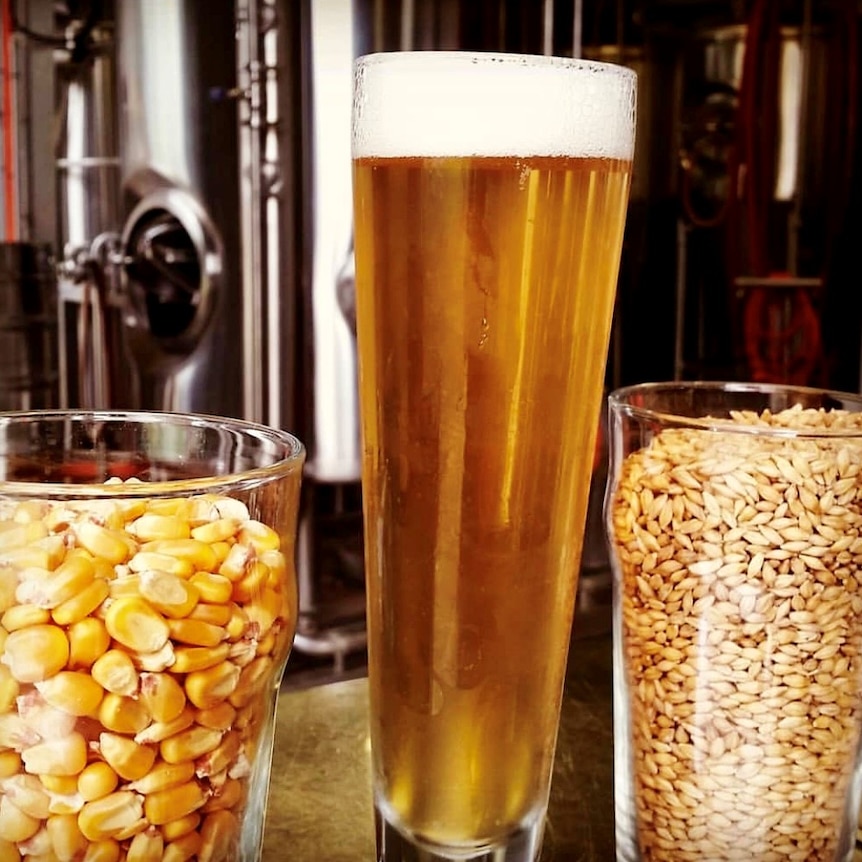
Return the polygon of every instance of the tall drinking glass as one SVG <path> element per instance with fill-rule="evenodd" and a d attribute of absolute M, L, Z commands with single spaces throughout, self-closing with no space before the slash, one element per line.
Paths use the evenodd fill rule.
<path fill-rule="evenodd" d="M 611 317 L 627 206 L 634 133 L 635 74 L 624 68 L 556 58 L 443 52 L 372 54 L 357 61 L 353 136 L 358 332 L 362 413 L 372 750 L 378 850 L 380 860 L 535 860 L 539 855 L 555 746 Z"/>

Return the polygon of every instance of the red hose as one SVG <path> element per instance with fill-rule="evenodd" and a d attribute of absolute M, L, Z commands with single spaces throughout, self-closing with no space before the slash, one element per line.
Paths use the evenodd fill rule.
<path fill-rule="evenodd" d="M 11 5 L 12 0 L 0 0 L 0 21 L 2 21 L 2 44 L 0 44 L 0 66 L 2 66 L 2 139 L 4 175 L 3 179 L 4 201 L 4 220 L 6 240 L 14 242 L 17 238 L 17 214 L 15 142 L 13 81 L 13 49 Z"/>

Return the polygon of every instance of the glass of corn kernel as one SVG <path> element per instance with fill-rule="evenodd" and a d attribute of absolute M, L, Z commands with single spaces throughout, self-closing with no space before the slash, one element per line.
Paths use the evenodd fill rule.
<path fill-rule="evenodd" d="M 277 692 L 294 634 L 297 608 L 294 544 L 304 450 L 299 440 L 284 432 L 232 419 L 159 413 L 42 411 L 0 414 L 0 857 L 150 862 L 251 862 L 259 859 L 269 783 Z"/>
<path fill-rule="evenodd" d="M 610 395 L 611 476 L 605 506 L 615 578 L 614 635 L 615 798 L 618 862 L 848 862 L 853 859 L 862 781 L 862 402 L 861 396 L 791 386 L 679 382 L 637 385 Z"/>

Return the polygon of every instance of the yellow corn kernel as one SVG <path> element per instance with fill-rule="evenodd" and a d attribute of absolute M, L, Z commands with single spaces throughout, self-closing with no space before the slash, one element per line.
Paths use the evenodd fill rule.
<path fill-rule="evenodd" d="M 0 615 L 17 603 L 16 594 L 18 583 L 18 572 L 11 567 L 0 565 Z"/>
<path fill-rule="evenodd" d="M 165 515 L 148 512 L 125 526 L 127 531 L 142 543 L 161 540 L 178 539 L 187 539 L 190 535 L 189 523 L 185 520 L 181 520 L 171 515 Z"/>
<path fill-rule="evenodd" d="M 195 539 L 210 544 L 227 540 L 233 538 L 237 533 L 240 527 L 240 522 L 232 518 L 219 518 L 196 527 L 191 530 L 191 536 Z"/>
<path fill-rule="evenodd" d="M 87 555 L 70 553 L 66 558 L 39 586 L 42 600 L 41 605 L 48 608 L 55 608 L 60 604 L 74 597 L 93 582 L 95 575 L 95 569 Z"/>
<path fill-rule="evenodd" d="M 63 629 L 51 624 L 36 624 L 10 632 L 6 640 L 2 661 L 8 666 L 15 679 L 22 683 L 33 683 L 43 680 L 64 668 L 69 658 L 69 642 Z"/>
<path fill-rule="evenodd" d="M 137 821 L 126 828 L 118 832 L 115 837 L 121 844 L 132 838 L 136 835 L 150 827 L 150 825 L 144 816 Z"/>
<path fill-rule="evenodd" d="M 39 692 L 48 704 L 75 716 L 90 716 L 99 706 L 105 693 L 101 685 L 87 673 L 78 671 L 60 671 L 54 675 L 35 684 Z"/>
<path fill-rule="evenodd" d="M 207 802 L 208 793 L 197 780 L 191 780 L 181 784 L 167 789 L 155 791 L 145 796 L 144 809 L 145 816 L 153 825 L 161 825 L 177 818 L 185 816 L 202 807 Z"/>
<path fill-rule="evenodd" d="M 196 587 L 202 600 L 217 604 L 222 604 L 230 601 L 233 586 L 230 580 L 224 576 L 206 571 L 197 571 L 190 579 L 190 583 Z"/>
<path fill-rule="evenodd" d="M 49 610 L 28 602 L 15 605 L 7 609 L 0 618 L 0 623 L 7 632 L 12 632 L 32 626 L 49 623 L 51 618 Z"/>
<path fill-rule="evenodd" d="M 235 808 L 242 800 L 244 793 L 244 784 L 238 779 L 228 778 L 218 789 L 214 795 L 208 799 L 205 805 L 201 810 L 204 815 L 217 810 L 230 809 Z"/>
<path fill-rule="evenodd" d="M 194 812 L 183 817 L 172 820 L 161 826 L 161 830 L 165 838 L 166 842 L 174 842 L 191 833 L 200 836 L 196 831 L 201 821 L 200 813 Z"/>
<path fill-rule="evenodd" d="M 84 768 L 78 776 L 76 784 L 77 790 L 85 802 L 90 802 L 108 795 L 116 789 L 119 781 L 118 775 L 108 763 L 103 761 L 93 761 Z"/>
<path fill-rule="evenodd" d="M 178 673 L 188 673 L 212 667 L 227 658 L 230 650 L 230 644 L 224 643 L 214 647 L 178 647 L 174 649 L 175 660 L 171 671 Z"/>
<path fill-rule="evenodd" d="M 37 775 L 77 775 L 87 764 L 87 743 L 84 737 L 76 730 L 64 736 L 43 741 L 30 746 L 21 752 L 22 761 L 26 772 Z"/>
<path fill-rule="evenodd" d="M 277 550 L 275 551 L 265 551 L 258 556 L 258 559 L 268 567 L 270 572 L 270 580 L 269 585 L 275 588 L 287 581 L 288 566 L 287 559 L 282 551 Z"/>
<path fill-rule="evenodd" d="M 97 841 L 91 841 L 88 845 L 81 862 L 119 862 L 121 850 L 120 844 L 114 839 L 105 839 Z"/>
<path fill-rule="evenodd" d="M 211 625 L 223 627 L 227 625 L 231 618 L 232 614 L 232 604 L 215 604 L 204 602 L 198 602 L 188 615 L 189 619 L 205 622 Z"/>
<path fill-rule="evenodd" d="M 161 672 L 171 667 L 175 662 L 175 656 L 173 643 L 169 639 L 160 649 L 154 652 L 146 653 L 133 653 L 132 660 L 135 666 L 139 671 L 150 672 Z"/>
<path fill-rule="evenodd" d="M 62 536 L 47 536 L 30 544 L 20 547 L 0 551 L 0 567 L 9 567 L 13 569 L 20 570 L 32 567 L 36 567 L 48 570 L 53 569 L 62 560 L 66 550 Z"/>
<path fill-rule="evenodd" d="M 127 597 L 138 597 L 140 594 L 140 577 L 138 573 L 130 574 L 126 573 L 117 575 L 109 580 L 109 594 L 111 599 L 117 599 Z"/>
<path fill-rule="evenodd" d="M 237 537 L 239 542 L 253 548 L 257 554 L 272 550 L 279 550 L 281 543 L 279 535 L 276 531 L 259 521 L 250 520 L 244 523 Z"/>
<path fill-rule="evenodd" d="M 30 816 L 17 807 L 7 795 L 1 795 L 0 800 L 0 840 L 13 843 L 25 841 L 35 835 L 41 826 L 41 820 Z"/>
<path fill-rule="evenodd" d="M 128 564 L 131 571 L 137 573 L 149 570 L 169 573 L 184 578 L 189 578 L 194 571 L 194 565 L 187 559 L 151 551 L 140 551 L 130 559 Z"/>
<path fill-rule="evenodd" d="M 112 565 L 118 565 L 126 561 L 130 555 L 130 547 L 123 535 L 116 530 L 86 520 L 75 524 L 72 528 L 79 546 L 83 547 L 96 557 L 107 560 Z"/>
<path fill-rule="evenodd" d="M 229 730 L 233 724 L 236 714 L 236 709 L 226 700 L 210 708 L 196 710 L 194 714 L 195 723 L 207 727 L 223 731 Z"/>
<path fill-rule="evenodd" d="M 129 846 L 126 857 L 126 862 L 161 862 L 164 850 L 164 838 L 158 829 L 151 827 L 140 832 L 133 837 Z"/>
<path fill-rule="evenodd" d="M 240 733 L 234 729 L 224 734 L 221 741 L 217 747 L 196 761 L 196 770 L 199 777 L 207 776 L 211 777 L 223 772 L 234 765 L 242 746 L 242 738 Z"/>
<path fill-rule="evenodd" d="M 268 656 L 259 656 L 242 669 L 235 691 L 229 697 L 231 704 L 238 708 L 247 704 L 251 698 L 256 697 L 272 677 L 273 669 L 273 660 Z"/>
<path fill-rule="evenodd" d="M 178 763 L 189 760 L 194 760 L 215 749 L 219 744 L 223 734 L 219 731 L 198 726 L 191 727 L 163 740 L 159 745 L 159 749 L 162 759 L 169 763 Z"/>
<path fill-rule="evenodd" d="M 7 526 L 0 533 L 0 553 L 19 548 L 24 548 L 49 534 L 48 528 L 42 520 L 38 520 L 12 525 L 7 522 Z"/>
<path fill-rule="evenodd" d="M 47 818 L 49 814 L 50 796 L 36 775 L 20 774 L 7 779 L 3 782 L 2 791 L 16 807 L 29 816 L 41 820 Z"/>
<path fill-rule="evenodd" d="M 168 572 L 152 570 L 145 570 L 140 573 L 140 594 L 145 599 L 155 608 L 169 618 L 182 618 L 188 615 L 195 606 L 199 598 L 199 592 L 194 585 L 180 576 Z"/>
<path fill-rule="evenodd" d="M 225 626 L 228 639 L 234 642 L 243 637 L 247 630 L 249 621 L 248 616 L 244 609 L 234 602 L 232 602 L 227 606 L 231 608 L 231 617 L 229 621 Z"/>
<path fill-rule="evenodd" d="M 200 709 L 208 709 L 216 706 L 227 699 L 235 690 L 240 680 L 241 670 L 232 661 L 226 660 L 209 668 L 188 673 L 184 682 L 185 693 L 192 704 Z"/>
<path fill-rule="evenodd" d="M 127 781 L 134 781 L 140 779 L 152 768 L 157 752 L 155 747 L 138 743 L 132 739 L 115 733 L 105 731 L 99 735 L 99 749 L 104 759 L 117 774 L 121 778 Z"/>
<path fill-rule="evenodd" d="M 56 624 L 63 626 L 68 626 L 83 619 L 95 611 L 104 600 L 109 596 L 110 590 L 108 582 L 102 578 L 96 578 L 75 596 L 66 600 L 52 610 L 51 617 Z"/>
<path fill-rule="evenodd" d="M 129 783 L 128 788 L 144 795 L 173 788 L 186 783 L 194 777 L 196 767 L 194 761 L 186 761 L 178 763 L 168 763 L 164 761 L 157 761 L 149 772 L 139 780 Z"/>
<path fill-rule="evenodd" d="M 20 691 L 20 686 L 18 682 L 12 674 L 11 669 L 4 664 L 0 664 L 0 714 L 9 712 L 13 707 Z M 0 655 L 2 655 L 2 647 L 0 647 Z"/>
<path fill-rule="evenodd" d="M 229 859 L 234 852 L 239 829 L 239 823 L 236 817 L 231 811 L 224 809 L 207 814 L 203 821 L 200 831 L 202 840 L 198 856 L 198 862 L 214 862 L 218 860 Z"/>
<path fill-rule="evenodd" d="M 255 599 L 245 606 L 245 610 L 252 625 L 256 625 L 259 638 L 264 636 L 271 628 L 277 619 L 284 618 L 287 612 L 282 594 L 268 587 L 263 589 Z"/>
<path fill-rule="evenodd" d="M 185 618 L 182 619 L 172 619 L 168 620 L 170 636 L 173 641 L 196 646 L 212 647 L 217 645 L 227 638 L 225 628 L 195 619 Z"/>
<path fill-rule="evenodd" d="M 91 674 L 94 680 L 107 691 L 116 694 L 131 697 L 137 693 L 139 685 L 139 675 L 130 656 L 124 651 L 120 649 L 109 649 L 96 659 L 91 668 Z"/>
<path fill-rule="evenodd" d="M 162 862 L 187 862 L 195 857 L 201 847 L 202 839 L 200 833 L 193 831 L 189 831 L 165 846 Z"/>
<path fill-rule="evenodd" d="M 50 504 L 45 501 L 37 500 L 22 500 L 15 503 L 12 516 L 12 520 L 5 520 L 1 522 L 2 526 L 0 530 L 13 527 L 17 524 L 23 524 L 43 520 L 49 508 Z"/>
<path fill-rule="evenodd" d="M 147 508 L 147 512 L 162 516 L 169 516 L 173 518 L 188 521 L 192 520 L 192 515 L 196 505 L 188 498 L 182 497 L 152 499 Z"/>
<path fill-rule="evenodd" d="M 210 571 L 215 568 L 216 558 L 212 549 L 208 544 L 189 538 L 187 539 L 166 539 L 146 543 L 140 550 L 148 552 L 154 552 L 167 555 L 190 562 L 196 571 Z"/>
<path fill-rule="evenodd" d="M 228 555 L 235 542 L 234 540 L 226 540 L 224 541 L 213 542 L 210 546 L 215 556 L 215 564 L 213 567 L 214 570 L 221 566 Z"/>
<path fill-rule="evenodd" d="M 136 699 L 111 692 L 106 692 L 98 709 L 98 720 L 108 730 L 115 733 L 133 735 L 140 732 L 150 724 L 151 718 L 145 704 Z"/>
<path fill-rule="evenodd" d="M 233 584 L 232 597 L 234 601 L 241 604 L 249 601 L 257 595 L 269 581 L 270 569 L 265 563 L 258 559 L 251 562 L 247 567 L 243 576 Z"/>
<path fill-rule="evenodd" d="M 96 660 L 106 652 L 110 644 L 110 637 L 102 620 L 95 617 L 87 617 L 71 624 L 67 629 L 70 648 L 69 660 L 67 666 L 71 669 L 86 669 L 92 667 Z"/>
<path fill-rule="evenodd" d="M 158 743 L 190 727 L 194 722 L 194 714 L 192 708 L 185 708 L 178 717 L 169 722 L 154 722 L 135 736 L 135 741 L 142 744 L 149 743 Z"/>
<path fill-rule="evenodd" d="M 232 497 L 211 494 L 202 496 L 196 499 L 196 507 L 205 502 L 209 506 L 207 514 L 201 516 L 203 520 L 210 520 L 221 517 L 234 519 L 242 523 L 250 519 L 248 507 L 242 500 Z"/>
<path fill-rule="evenodd" d="M 140 699 L 154 720 L 158 722 L 170 722 L 181 714 L 186 704 L 186 696 L 182 685 L 170 674 L 145 672 L 140 675 Z"/>
<path fill-rule="evenodd" d="M 72 775 L 50 775 L 44 774 L 39 776 L 40 781 L 45 790 L 52 794 L 65 795 L 71 795 L 77 793 L 77 780 L 78 776 Z"/>
<path fill-rule="evenodd" d="M 150 604 L 143 599 L 129 596 L 115 599 L 107 609 L 105 616 L 105 625 L 111 637 L 131 650 L 143 653 L 153 653 L 162 648 L 168 639 L 169 631 L 166 621 Z"/>
<path fill-rule="evenodd" d="M 85 803 L 78 816 L 78 824 L 81 831 L 89 841 L 96 842 L 117 838 L 143 819 L 143 797 L 131 791 L 119 790 L 99 799 Z"/>
<path fill-rule="evenodd" d="M 78 826 L 76 814 L 55 814 L 48 818 L 46 825 L 47 831 L 50 838 L 54 853 L 59 860 L 72 860 L 80 858 L 86 850 L 88 842 Z"/>
<path fill-rule="evenodd" d="M 11 750 L 0 751 L 0 780 L 15 775 L 20 772 L 22 767 L 20 755 L 17 751 Z"/>
<path fill-rule="evenodd" d="M 247 567 L 255 558 L 254 552 L 248 547 L 242 544 L 235 544 L 231 548 L 227 556 L 218 569 L 218 573 L 234 582 L 242 578 L 245 573 Z"/>

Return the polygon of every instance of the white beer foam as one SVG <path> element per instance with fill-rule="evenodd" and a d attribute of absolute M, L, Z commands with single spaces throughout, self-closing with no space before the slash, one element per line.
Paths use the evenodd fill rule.
<path fill-rule="evenodd" d="M 628 68 L 601 63 L 543 56 L 418 51 L 367 55 L 356 62 L 353 116 L 353 158 L 372 157 L 477 155 L 482 156 L 538 156 L 555 155 L 632 159 L 634 146 L 636 75 Z"/>

